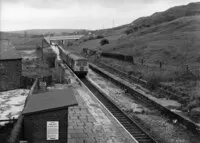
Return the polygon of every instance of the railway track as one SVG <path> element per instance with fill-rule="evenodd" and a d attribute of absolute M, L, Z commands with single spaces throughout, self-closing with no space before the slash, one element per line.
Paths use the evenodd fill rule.
<path fill-rule="evenodd" d="M 108 74 L 103 72 L 95 66 L 91 64 L 90 63 L 90 68 L 96 72 L 99 73 L 105 77 L 116 83 L 118 85 L 125 89 L 128 89 L 126 90 L 137 98 L 139 98 L 151 104 L 156 108 L 164 115 L 170 119 L 172 120 L 176 120 L 178 121 L 176 122 L 181 124 L 194 133 L 199 133 L 199 128 L 200 128 L 197 124 L 190 120 L 173 112 L 169 109 L 152 100 L 147 97 L 136 91 L 129 85 L 122 83 L 122 79 L 121 81 L 117 80 L 112 76 L 108 75 Z"/>
<path fill-rule="evenodd" d="M 145 80 L 135 76 L 131 75 L 129 75 L 125 72 L 114 68 L 105 64 L 99 62 L 94 64 L 97 65 L 103 68 L 108 69 L 108 70 L 113 72 L 119 75 L 120 75 L 120 77 L 126 80 L 131 83 L 136 83 L 141 85 L 146 88 L 147 86 L 148 88 L 148 82 Z M 170 91 L 169 88 L 169 87 L 159 84 L 158 83 L 158 88 L 161 93 L 168 95 L 171 95 L 169 96 L 174 98 L 173 99 L 181 101 L 183 103 L 185 103 L 185 100 L 181 100 L 179 97 L 179 95 L 185 96 L 185 94 L 174 90 L 172 92 L 172 88 Z"/>
<path fill-rule="evenodd" d="M 91 92 L 100 100 L 103 104 L 113 115 L 125 128 L 138 142 L 139 143 L 156 143 L 156 141 L 147 133 L 134 121 L 129 117 L 113 102 L 105 96 L 91 83 L 85 78 L 81 78 L 83 79 L 80 79 Z"/>
<path fill-rule="evenodd" d="M 102 103 L 107 109 L 129 133 L 136 141 L 134 142 L 139 143 L 156 143 L 158 142 L 154 139 L 132 119 L 123 111 L 113 102 L 108 98 L 91 83 L 86 79 L 88 78 L 78 78 L 76 75 L 67 65 L 63 64 L 64 65 L 63 68 L 64 68 L 68 67 L 68 68 L 70 71 L 74 76 L 79 83 L 84 86 Z"/>

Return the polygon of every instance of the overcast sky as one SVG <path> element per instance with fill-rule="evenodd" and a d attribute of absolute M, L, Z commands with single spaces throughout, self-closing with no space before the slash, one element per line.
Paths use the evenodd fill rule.
<path fill-rule="evenodd" d="M 129 23 L 138 18 L 142 16 L 147 16 L 159 11 L 163 11 L 171 7 L 179 5 L 187 4 L 191 2 L 196 2 L 200 0 L 0 0 L 0 31 L 8 31 L 30 29 L 56 29 L 54 28 L 63 29 L 94 29 L 109 28 L 113 26 L 117 26 Z"/>

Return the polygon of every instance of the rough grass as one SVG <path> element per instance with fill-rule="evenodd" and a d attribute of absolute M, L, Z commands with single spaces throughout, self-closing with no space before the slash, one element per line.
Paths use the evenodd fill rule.
<path fill-rule="evenodd" d="M 83 48 L 88 48 L 95 49 L 103 47 L 103 46 L 100 45 L 100 43 L 101 39 L 97 39 L 84 41 L 85 40 L 81 39 L 77 41 L 73 41 L 73 45 L 71 46 L 67 46 L 67 42 L 64 46 L 65 49 L 67 50 L 71 50 L 81 53 Z M 115 35 L 116 33 L 114 35 L 106 36 L 104 37 L 109 40 L 110 43 L 114 42 L 114 41 L 119 39 L 123 36 L 125 35 L 123 34 Z"/>
<path fill-rule="evenodd" d="M 200 41 L 200 16 L 193 16 L 187 17 L 182 18 L 166 23 L 152 27 L 144 29 L 133 34 L 111 43 L 100 48 L 105 51 L 128 54 L 133 55 L 137 59 L 142 58 L 150 63 L 154 63 L 158 61 L 164 62 L 165 64 L 174 65 L 199 63 Z"/>
<path fill-rule="evenodd" d="M 111 66 L 127 73 L 131 71 L 132 75 L 143 78 L 149 82 L 149 84 L 148 88 L 153 89 L 151 90 L 157 89 L 157 85 L 160 83 L 170 86 L 175 89 L 179 91 L 188 95 L 189 96 L 181 95 L 180 95 L 178 99 L 174 99 L 173 97 L 168 97 L 171 99 L 177 100 L 179 102 L 184 101 L 183 105 L 180 109 L 180 110 L 185 111 L 189 111 L 194 108 L 196 107 L 200 107 L 200 89 L 199 91 L 200 82 L 199 78 L 194 77 L 194 74 L 190 71 L 187 72 L 185 69 L 181 68 L 175 68 L 172 66 L 168 66 L 161 69 L 160 68 L 159 66 L 155 66 L 154 64 L 145 64 L 143 65 L 139 63 L 131 64 L 127 62 L 117 60 L 109 58 L 105 58 L 101 57 L 101 62 L 105 63 Z M 158 97 L 166 97 L 164 96 L 160 96 L 160 92 Z"/>

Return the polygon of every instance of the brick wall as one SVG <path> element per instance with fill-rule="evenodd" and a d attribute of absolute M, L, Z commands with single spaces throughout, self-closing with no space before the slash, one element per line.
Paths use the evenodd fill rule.
<path fill-rule="evenodd" d="M 9 90 L 20 88 L 20 81 L 22 69 L 22 64 L 21 59 L 18 59 L 14 60 L 0 60 L 0 91 L 4 91 Z"/>
<path fill-rule="evenodd" d="M 67 141 L 67 132 L 68 114 L 67 109 L 61 109 L 63 110 L 47 111 L 41 113 L 37 113 L 30 115 L 25 115 L 24 118 L 24 140 L 26 140 L 30 143 L 66 143 Z M 59 140 L 51 141 L 47 141 L 46 138 L 47 134 L 47 130 L 46 125 L 47 127 L 47 121 L 59 121 Z"/>

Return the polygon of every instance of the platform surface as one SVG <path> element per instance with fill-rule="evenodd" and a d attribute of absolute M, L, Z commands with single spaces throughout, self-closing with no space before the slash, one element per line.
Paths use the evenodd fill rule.
<path fill-rule="evenodd" d="M 78 88 L 77 87 L 75 96 L 77 100 L 79 105 L 74 107 L 70 107 L 69 109 L 68 120 L 68 143 L 134 143 L 134 141 L 129 135 L 115 119 L 109 114 L 107 110 L 103 108 L 101 104 L 99 104 L 97 100 L 89 93 L 80 88 Z"/>

